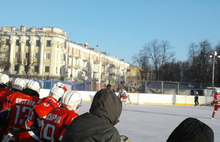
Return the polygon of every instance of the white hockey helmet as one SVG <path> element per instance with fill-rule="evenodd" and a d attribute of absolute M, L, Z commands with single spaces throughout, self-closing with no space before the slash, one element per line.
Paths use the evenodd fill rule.
<path fill-rule="evenodd" d="M 27 84 L 25 80 L 20 78 L 16 78 L 12 86 L 12 88 L 22 91 L 26 86 L 26 84 Z"/>
<path fill-rule="evenodd" d="M 56 82 L 58 83 L 54 84 L 54 86 L 57 86 L 63 89 L 65 93 L 67 90 L 67 89 L 64 83 L 60 82 Z"/>
<path fill-rule="evenodd" d="M 29 79 L 25 79 L 24 80 L 26 83 L 27 85 L 30 80 Z"/>
<path fill-rule="evenodd" d="M 61 105 L 69 109 L 70 110 L 74 110 L 76 113 L 77 111 L 81 106 L 82 104 L 82 99 L 81 94 L 80 94 L 77 92 L 72 90 L 70 91 L 64 92 L 66 93 L 62 96 L 61 101 Z"/>
<path fill-rule="evenodd" d="M 63 95 L 65 91 L 61 88 L 57 86 L 54 86 L 50 91 L 49 96 L 52 96 L 54 98 L 58 101 Z"/>
<path fill-rule="evenodd" d="M 26 88 L 36 91 L 38 94 L 40 91 L 40 86 L 38 82 L 31 80 L 30 80 L 27 85 Z"/>
<path fill-rule="evenodd" d="M 5 74 L 0 74 L 0 84 L 7 85 L 9 81 L 9 76 Z"/>

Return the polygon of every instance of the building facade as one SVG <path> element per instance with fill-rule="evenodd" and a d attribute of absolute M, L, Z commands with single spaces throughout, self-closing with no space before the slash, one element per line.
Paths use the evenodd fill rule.
<path fill-rule="evenodd" d="M 90 88 L 92 90 L 97 90 L 103 87 L 111 81 L 113 81 L 116 88 L 121 84 L 126 83 L 127 73 L 128 69 L 130 65 L 126 62 L 117 58 L 107 55 L 103 52 L 101 52 L 97 49 L 91 48 L 86 44 L 79 44 L 72 41 L 66 36 L 66 32 L 58 28 L 52 27 L 35 28 L 35 27 L 29 28 L 22 26 L 18 28 L 12 27 L 1 27 L 0 34 L 0 62 L 1 69 L 8 73 L 11 77 L 24 77 L 40 79 L 45 80 L 65 80 L 77 82 L 78 81 L 89 82 L 91 83 Z"/>

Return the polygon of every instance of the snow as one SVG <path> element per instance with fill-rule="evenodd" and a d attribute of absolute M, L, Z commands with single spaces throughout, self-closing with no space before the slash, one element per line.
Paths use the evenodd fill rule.
<path fill-rule="evenodd" d="M 121 135 L 125 135 L 129 137 L 133 142 L 165 142 L 173 130 L 185 119 L 189 117 L 197 118 L 204 123 L 211 127 L 214 132 L 215 138 L 215 142 L 220 142 L 220 110 L 215 114 L 215 119 L 210 119 L 213 111 L 213 106 L 191 106 L 169 105 L 150 105 L 144 104 L 146 105 L 129 105 L 123 106 L 123 110 L 121 115 L 119 119 L 120 119 L 120 123 L 115 126 L 118 130 Z M 83 102 L 83 104 L 78 113 L 81 114 L 89 111 L 91 103 L 87 102 Z"/>

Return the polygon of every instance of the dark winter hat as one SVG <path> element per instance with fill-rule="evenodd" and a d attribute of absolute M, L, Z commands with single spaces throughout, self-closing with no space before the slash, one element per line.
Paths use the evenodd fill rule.
<path fill-rule="evenodd" d="M 187 118 L 178 125 L 171 134 L 167 140 L 167 142 L 214 142 L 214 133 L 212 129 L 207 125 L 197 119 L 193 118 Z"/>

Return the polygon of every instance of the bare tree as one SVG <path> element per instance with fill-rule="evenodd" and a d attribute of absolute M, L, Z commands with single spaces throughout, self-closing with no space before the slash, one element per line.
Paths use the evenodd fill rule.
<path fill-rule="evenodd" d="M 188 59 L 189 59 L 190 67 L 188 71 L 190 72 L 190 76 L 188 76 L 190 80 L 190 81 L 198 83 L 200 82 L 205 83 L 209 81 L 210 75 L 210 64 L 211 66 L 209 55 L 211 51 L 211 45 L 209 41 L 207 40 L 205 40 L 201 42 L 197 45 L 193 43 L 189 45 L 189 55 L 190 55 Z"/>
<path fill-rule="evenodd" d="M 217 61 L 216 65 L 215 69 L 216 67 L 215 78 L 215 84 L 218 86 L 220 86 L 220 59 L 219 58 L 215 59 L 217 60 L 216 63 Z M 220 53 L 220 43 L 218 43 L 215 47 L 215 49 L 219 55 Z"/>
<path fill-rule="evenodd" d="M 18 57 L 17 62 L 19 65 L 24 67 L 24 71 L 26 75 L 26 78 L 29 78 L 29 75 L 34 72 L 34 66 L 37 62 L 37 60 L 33 59 L 33 57 L 31 53 L 32 52 L 27 52 L 27 54 L 25 54 L 25 51 L 24 53 L 20 53 L 19 58 Z M 26 55 L 25 56 L 25 57 L 22 56 Z"/>
<path fill-rule="evenodd" d="M 188 52 L 188 61 L 189 59 L 190 63 L 193 63 L 195 58 L 198 54 L 199 50 L 198 46 L 199 48 L 199 46 L 194 43 L 192 43 L 189 45 Z"/>
<path fill-rule="evenodd" d="M 138 64 L 137 70 L 138 69 L 139 71 L 141 76 L 140 80 L 147 80 L 148 74 L 150 71 L 149 63 L 148 61 L 148 57 L 142 54 L 141 50 L 140 53 L 137 55 L 135 55 L 131 58 L 133 58 L 134 64 Z"/>
<path fill-rule="evenodd" d="M 163 64 L 167 62 L 173 58 L 175 54 L 174 53 L 171 49 L 172 49 L 168 41 L 163 41 L 159 42 L 158 40 L 154 40 L 150 42 L 149 43 L 144 45 L 143 48 L 142 53 L 148 58 L 154 69 L 156 77 L 156 80 L 158 80 L 160 79 L 159 72 L 160 74 L 160 69 Z"/>
<path fill-rule="evenodd" d="M 0 43 L 0 71 L 4 71 L 4 72 L 9 70 L 10 66 L 9 59 L 8 60 L 9 52 L 9 47 L 5 45 L 5 40 L 1 40 Z"/>

